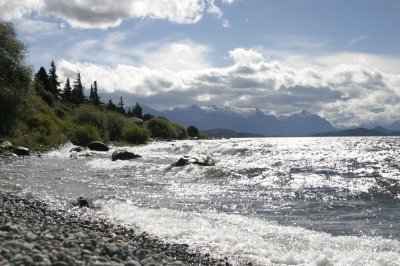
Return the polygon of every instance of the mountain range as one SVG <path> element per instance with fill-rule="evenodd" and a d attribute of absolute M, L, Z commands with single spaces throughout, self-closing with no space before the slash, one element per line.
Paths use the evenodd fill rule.
<path fill-rule="evenodd" d="M 158 116 L 163 116 L 181 125 L 186 127 L 190 125 L 194 125 L 203 131 L 208 131 L 216 129 L 225 129 L 237 132 L 244 132 L 257 135 L 268 136 L 310 136 L 315 134 L 336 131 L 329 121 L 317 115 L 305 111 L 287 116 L 281 116 L 277 117 L 272 115 L 267 115 L 255 108 L 239 108 L 212 106 L 204 106 L 200 107 L 196 105 L 192 105 L 187 107 L 179 107 L 163 111 L 159 111 L 147 106 L 142 106 L 144 114 L 150 114 Z"/>

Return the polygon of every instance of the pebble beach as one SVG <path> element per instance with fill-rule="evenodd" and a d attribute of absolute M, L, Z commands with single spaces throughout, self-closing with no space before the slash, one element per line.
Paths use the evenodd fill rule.
<path fill-rule="evenodd" d="M 103 219 L 98 219 L 85 214 L 85 208 L 71 207 L 71 209 L 57 209 L 44 202 L 31 198 L 19 196 L 5 192 L 0 192 L 0 265 L 53 265 L 57 266 L 78 265 L 122 265 L 126 266 L 175 265 L 230 265 L 227 258 L 221 259 L 211 258 L 209 255 L 191 251 L 188 245 L 182 244 L 168 244 L 137 229 Z"/>

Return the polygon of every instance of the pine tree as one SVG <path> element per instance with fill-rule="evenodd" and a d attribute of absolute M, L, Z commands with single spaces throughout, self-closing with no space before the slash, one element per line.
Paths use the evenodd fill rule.
<path fill-rule="evenodd" d="M 142 111 L 143 111 L 141 106 L 140 106 L 138 102 L 137 102 L 132 112 L 134 116 L 141 119 L 143 118 Z"/>
<path fill-rule="evenodd" d="M 93 100 L 93 104 L 97 106 L 100 105 L 101 105 L 100 97 L 99 97 L 97 89 L 97 81 L 94 81 L 93 86 L 93 95 L 94 99 Z"/>
<path fill-rule="evenodd" d="M 60 83 L 58 80 L 58 76 L 56 73 L 56 67 L 54 63 L 54 61 L 52 61 L 50 65 L 49 76 L 48 74 L 49 84 L 49 90 L 56 98 L 60 94 L 60 90 L 59 89 Z"/>
<path fill-rule="evenodd" d="M 126 116 L 131 117 L 132 117 L 133 113 L 132 114 L 132 109 L 130 108 L 129 107 L 127 113 L 126 111 Z"/>
<path fill-rule="evenodd" d="M 50 92 L 50 88 L 49 77 L 44 67 L 42 66 L 36 74 L 35 76 L 35 80 L 39 85 L 39 87 L 43 89 L 45 91 Z"/>
<path fill-rule="evenodd" d="M 120 98 L 119 104 L 118 102 L 117 109 L 118 107 L 117 111 L 122 114 L 125 115 L 124 103 L 123 100 L 122 95 Z"/>
<path fill-rule="evenodd" d="M 70 85 L 70 81 L 68 77 L 65 83 L 64 87 L 61 93 L 60 94 L 61 100 L 67 102 L 71 101 L 72 91 L 72 89 Z"/>
<path fill-rule="evenodd" d="M 117 111 L 117 106 L 113 103 L 112 99 L 110 99 L 106 106 L 106 109 L 112 111 Z"/>
<path fill-rule="evenodd" d="M 91 84 L 90 92 L 89 97 L 89 101 L 90 103 L 94 104 L 94 94 L 93 85 Z"/>
<path fill-rule="evenodd" d="M 76 75 L 76 79 L 75 79 L 72 91 L 72 95 L 71 99 L 73 103 L 77 104 L 81 104 L 85 102 L 86 100 L 85 94 L 84 93 L 84 89 L 81 82 L 81 76 L 79 70 Z"/>

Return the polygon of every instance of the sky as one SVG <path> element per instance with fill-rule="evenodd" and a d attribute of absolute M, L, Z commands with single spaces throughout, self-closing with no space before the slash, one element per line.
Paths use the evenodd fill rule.
<path fill-rule="evenodd" d="M 394 0 L 145 0 L 18 0 L 0 0 L 0 18 L 14 22 L 19 37 L 28 47 L 27 63 L 36 71 L 43 65 L 47 70 L 51 61 L 55 61 L 59 77 L 63 83 L 68 76 L 72 81 L 79 69 L 85 87 L 89 88 L 92 81 L 97 80 L 100 93 L 113 93 L 123 95 L 126 104 L 142 103 L 160 110 L 179 106 L 198 105 L 213 105 L 243 108 L 257 108 L 267 114 L 286 115 L 305 110 L 323 116 L 336 126 L 352 126 L 364 123 L 389 123 L 400 119 L 400 1 Z"/>

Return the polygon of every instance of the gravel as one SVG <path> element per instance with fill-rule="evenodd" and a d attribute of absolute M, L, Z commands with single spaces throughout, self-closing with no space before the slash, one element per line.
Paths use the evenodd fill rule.
<path fill-rule="evenodd" d="M 5 192 L 0 192 L 0 266 L 7 265 L 36 265 L 43 266 L 47 265 L 64 266 L 82 265 L 105 266 L 109 265 L 136 266 L 167 265 L 231 265 L 227 258 L 221 259 L 215 259 L 206 254 L 202 254 L 191 251 L 188 245 L 182 244 L 169 244 L 136 229 L 102 219 L 95 219 L 88 215 L 84 215 L 85 209 L 55 209 L 40 201 L 30 198 L 23 197 Z"/>

